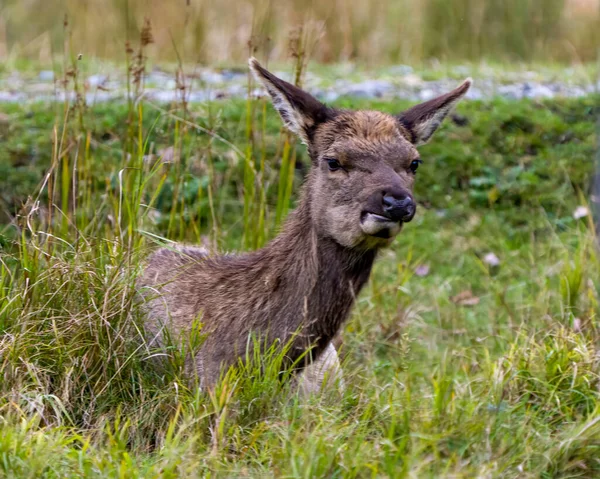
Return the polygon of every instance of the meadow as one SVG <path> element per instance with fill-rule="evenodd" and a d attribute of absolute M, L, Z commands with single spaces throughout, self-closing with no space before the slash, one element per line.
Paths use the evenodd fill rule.
<path fill-rule="evenodd" d="M 64 49 L 63 23 L 69 25 L 72 42 L 85 57 L 125 61 L 125 42 L 134 43 L 147 17 L 154 27 L 151 57 L 162 62 L 183 59 L 190 63 L 239 65 L 247 59 L 251 50 L 257 49 L 271 60 L 287 61 L 291 37 L 304 37 L 306 49 L 313 61 L 324 63 L 341 62 L 360 62 L 370 66 L 403 63 L 415 66 L 437 63 L 474 61 L 564 63 L 577 64 L 597 61 L 600 38 L 600 1 L 592 0 L 381 0 L 375 5 L 370 0 L 338 0 L 327 2 L 296 0 L 281 2 L 269 0 L 184 0 L 173 2 L 154 0 L 4 0 L 0 5 L 0 57 L 7 63 L 20 64 L 33 61 L 51 64 Z"/>
<path fill-rule="evenodd" d="M 199 105 L 159 105 L 143 101 L 86 105 L 76 96 L 74 102 L 3 105 L 0 154 L 0 196 L 3 225 L 0 229 L 0 476 L 18 477 L 597 477 L 600 473 L 599 293 L 600 262 L 594 224 L 587 204 L 597 151 L 598 98 L 538 101 L 466 101 L 421 152 L 424 161 L 417 180 L 418 214 L 389 249 L 381 253 L 373 276 L 344 331 L 342 351 L 347 388 L 304 400 L 295 396 L 277 376 L 278 354 L 231 370 L 214 393 L 188 388 L 181 368 L 186 345 L 171 348 L 168 370 L 156 370 L 152 358 L 161 352 L 147 348 L 142 339 L 143 318 L 136 300 L 134 282 L 146 252 L 167 239 L 208 244 L 227 251 L 258 248 L 272 237 L 292 206 L 309 161 L 304 148 L 280 128 L 279 119 L 266 99 L 214 101 Z M 407 103 L 338 99 L 336 106 L 401 111 Z M 73 92 L 79 88 L 76 69 L 65 77 Z"/>
<path fill-rule="evenodd" d="M 90 28 L 88 41 L 74 33 L 57 63 L 63 63 L 58 83 L 72 94 L 63 101 L 1 104 L 0 125 L 0 477 L 520 477 L 600 477 L 600 261 L 591 201 L 598 154 L 599 96 L 540 100 L 465 100 L 421 151 L 422 162 L 416 182 L 417 216 L 381 256 L 341 336 L 346 388 L 302 400 L 277 373 L 282 357 L 276 351 L 229 371 L 214 392 L 189 387 L 182 370 L 188 343 L 169 346 L 167 368 L 157 368 L 154 358 L 165 353 L 147 346 L 134 283 L 147 254 L 161 243 L 176 241 L 204 244 L 224 251 L 257 249 L 273 237 L 293 206 L 309 164 L 305 148 L 285 131 L 266 97 L 187 103 L 183 62 L 174 65 L 173 78 L 181 101 L 162 105 L 143 98 L 147 54 L 167 51 L 166 42 L 142 27 L 140 45 L 127 45 L 127 86 L 131 94 L 118 102 L 85 104 L 85 78 L 72 45 L 110 45 L 125 55 L 121 42 L 101 43 Z M 341 97 L 332 106 L 400 112 L 410 103 Z M 506 51 L 543 61 L 553 46 L 548 39 L 529 50 L 502 43 Z M 343 39 L 329 59 L 344 60 L 344 42 L 363 42 L 353 22 L 354 38 L 332 27 L 330 39 Z M 25 42 L 11 44 L 8 64 L 11 68 L 26 58 Z M 473 51 L 455 52 L 461 61 L 476 57 L 496 43 L 474 42 Z M 521 13 L 504 21 L 506 39 L 513 38 Z M 384 47 L 372 56 L 382 62 L 413 57 L 391 54 Z M 105 14 L 107 29 L 116 18 L 107 11 L 81 10 L 80 15 Z M 297 72 L 302 72 L 305 53 L 295 50 Z M 217 33 L 198 29 L 198 45 Z M 189 60 L 191 46 L 175 49 L 167 47 Z M 234 59 L 247 54 L 244 49 L 222 53 Z M 20 4 L 8 2 L 4 7 L 16 15 Z M 575 50 L 585 52 L 589 37 L 584 37 Z M 274 46 L 284 42 L 274 29 Z M 359 7 L 348 14 L 359 20 Z M 383 19 L 386 9 L 371 14 Z M 518 3 L 533 9 L 534 1 Z"/>

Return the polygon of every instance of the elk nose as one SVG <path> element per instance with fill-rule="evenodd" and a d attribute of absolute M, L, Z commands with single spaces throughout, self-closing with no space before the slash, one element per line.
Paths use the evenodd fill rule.
<path fill-rule="evenodd" d="M 411 196 L 407 195 L 403 195 L 393 196 L 388 194 L 383 196 L 383 208 L 385 213 L 394 221 L 400 221 L 407 222 L 411 221 L 414 216 L 416 209 L 415 203 Z"/>

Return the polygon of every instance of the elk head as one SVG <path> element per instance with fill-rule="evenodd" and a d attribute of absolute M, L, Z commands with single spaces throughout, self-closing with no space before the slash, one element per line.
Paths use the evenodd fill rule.
<path fill-rule="evenodd" d="M 312 164 L 306 185 L 312 224 L 318 234 L 331 238 L 347 248 L 370 249 L 387 245 L 400 231 L 403 223 L 411 221 L 415 214 L 416 208 L 413 190 L 417 170 L 421 162 L 417 147 L 427 142 L 453 107 L 467 92 L 471 84 L 470 78 L 449 93 L 415 106 L 397 116 L 375 111 L 348 111 L 329 108 L 305 91 L 277 77 L 261 66 L 256 59 L 252 58 L 248 62 L 256 78 L 266 88 L 285 125 L 307 145 Z"/>

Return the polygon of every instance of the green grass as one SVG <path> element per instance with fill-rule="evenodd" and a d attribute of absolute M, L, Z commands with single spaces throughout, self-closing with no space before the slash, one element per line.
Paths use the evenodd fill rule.
<path fill-rule="evenodd" d="M 458 112 L 469 119 L 467 126 L 447 121 L 430 145 L 423 147 L 416 195 L 421 204 L 416 217 L 380 259 L 343 332 L 346 391 L 299 401 L 276 376 L 277 354 L 263 361 L 273 366 L 262 375 L 255 363 L 231 371 L 212 395 L 186 387 L 181 358 L 185 345 L 174 347 L 168 369 L 158 369 L 141 337 L 141 318 L 133 285 L 144 255 L 161 238 L 193 242 L 214 242 L 223 250 L 255 248 L 274 235 L 279 218 L 288 209 L 287 183 L 292 177 L 296 193 L 307 159 L 303 146 L 287 143 L 273 109 L 264 102 L 216 102 L 187 110 L 176 104 L 162 110 L 150 104 L 106 104 L 84 109 L 66 103 L 7 106 L 8 127 L 0 132 L 0 199 L 4 226 L 0 230 L 0 476 L 15 477 L 356 477 L 597 477 L 600 473 L 600 333 L 599 328 L 600 262 L 591 218 L 574 219 L 573 212 L 588 196 L 596 147 L 597 97 L 577 100 L 465 102 Z M 347 101 L 336 105 L 399 111 L 407 104 Z M 501 260 L 495 267 L 484 260 L 492 252 Z"/>

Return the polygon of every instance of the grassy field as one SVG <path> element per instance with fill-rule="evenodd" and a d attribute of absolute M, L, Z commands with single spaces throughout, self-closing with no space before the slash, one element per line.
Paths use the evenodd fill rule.
<path fill-rule="evenodd" d="M 269 0 L 184 0 L 176 2 L 152 0 L 61 0 L 3 0 L 0 8 L 0 64 L 27 59 L 49 63 L 62 51 L 65 39 L 71 38 L 77 54 L 121 61 L 125 60 L 125 43 L 136 38 L 148 18 L 152 25 L 152 56 L 164 62 L 181 59 L 191 63 L 244 63 L 251 50 L 257 50 L 259 58 L 283 61 L 288 59 L 290 38 L 304 38 L 308 57 L 315 61 L 328 63 L 350 61 L 370 65 L 405 63 L 414 66 L 432 61 L 438 63 L 492 60 L 503 62 L 560 62 L 568 64 L 597 61 L 600 38 L 600 1 L 591 0 L 379 0 L 375 9 L 370 0 L 338 0 L 331 2 L 296 0 L 281 2 Z"/>
<path fill-rule="evenodd" d="M 172 350 L 168 370 L 157 371 L 151 359 L 156 353 L 141 341 L 141 320 L 133 283 L 144 255 L 163 239 L 214 244 L 223 250 L 254 249 L 272 237 L 292 205 L 308 161 L 304 148 L 280 130 L 279 119 L 266 100 L 214 102 L 200 106 L 129 103 L 85 107 L 79 102 L 4 106 L 0 130 L 0 366 L 0 476 L 5 477 L 532 477 L 598 477 L 600 473 L 600 262 L 593 222 L 585 210 L 597 149 L 598 97 L 573 100 L 466 102 L 421 152 L 424 163 L 419 170 L 416 192 L 420 205 L 417 216 L 381 258 L 344 331 L 342 352 L 347 389 L 302 401 L 292 395 L 268 367 L 263 375 L 254 364 L 231 371 L 214 394 L 188 389 L 182 373 L 183 346 Z M 345 100 L 335 106 L 401 111 L 407 104 Z"/>

